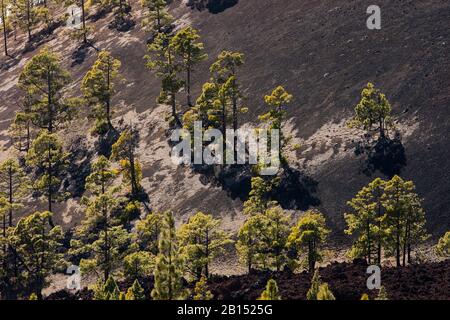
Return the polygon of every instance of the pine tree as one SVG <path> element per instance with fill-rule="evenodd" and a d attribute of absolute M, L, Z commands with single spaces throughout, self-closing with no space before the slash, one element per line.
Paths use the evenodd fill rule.
<path fill-rule="evenodd" d="M 33 103 L 31 95 L 26 94 L 19 106 L 20 110 L 16 112 L 15 116 L 8 130 L 8 133 L 11 139 L 12 144 L 17 151 L 27 153 L 30 148 L 33 130 L 32 125 L 33 119 L 36 115 L 31 112 Z"/>
<path fill-rule="evenodd" d="M 388 132 L 387 131 L 392 125 L 391 113 L 392 109 L 390 104 L 385 95 L 380 90 L 375 88 L 374 84 L 368 83 L 366 87 L 362 91 L 360 101 L 355 108 L 355 116 L 349 125 L 354 126 L 361 127 L 369 132 L 374 131 L 378 132 L 380 138 L 385 138 Z"/>
<path fill-rule="evenodd" d="M 100 156 L 92 165 L 91 173 L 86 179 L 85 188 L 97 196 L 104 195 L 112 187 L 112 183 L 117 176 L 117 172 L 112 169 L 110 161 L 104 156 Z M 112 192 L 118 191 L 115 188 Z"/>
<path fill-rule="evenodd" d="M 209 129 L 213 128 L 217 129 L 221 128 L 222 119 L 220 113 L 220 106 L 218 106 L 218 88 L 216 84 L 211 82 L 207 82 L 202 86 L 202 90 L 200 95 L 197 99 L 194 106 L 191 107 L 188 111 L 184 113 L 183 118 L 183 124 L 184 128 L 190 131 L 192 136 L 192 144 L 193 142 L 194 126 L 194 122 L 201 121 L 202 127 L 203 132 Z"/>
<path fill-rule="evenodd" d="M 142 173 L 141 166 L 137 158 L 136 151 L 139 145 L 139 132 L 135 128 L 131 127 L 124 130 L 117 141 L 112 147 L 111 159 L 120 162 L 121 170 L 124 178 L 124 182 L 131 186 L 131 197 L 133 200 L 138 199 L 139 194 L 142 190 L 140 182 L 142 178 Z"/>
<path fill-rule="evenodd" d="M 439 241 L 436 247 L 436 252 L 438 256 L 445 257 L 450 257 L 450 231 L 449 231 L 445 233 L 445 234 Z"/>
<path fill-rule="evenodd" d="M 249 274 L 253 268 L 260 267 L 264 269 L 271 268 L 275 268 L 278 272 L 288 261 L 286 246 L 289 234 L 289 216 L 279 207 L 273 207 L 268 209 L 263 213 L 250 216 L 239 231 L 236 246 L 240 260 L 247 265 Z"/>
<path fill-rule="evenodd" d="M 207 277 L 203 274 L 198 281 L 196 283 L 194 289 L 194 295 L 193 300 L 212 300 L 213 298 L 213 294 L 208 290 L 207 281 Z"/>
<path fill-rule="evenodd" d="M 136 221 L 136 230 L 138 242 L 140 249 L 150 252 L 154 255 L 158 255 L 158 246 L 160 233 L 163 223 L 163 219 L 164 215 L 160 213 L 150 213 L 142 220 Z"/>
<path fill-rule="evenodd" d="M 283 134 L 283 126 L 285 122 L 286 112 L 287 106 L 292 102 L 293 96 L 286 91 L 282 86 L 278 86 L 278 87 L 274 89 L 270 95 L 266 95 L 264 99 L 266 104 L 270 107 L 270 110 L 266 113 L 260 116 L 259 115 L 259 120 L 265 125 L 267 130 L 279 130 L 280 138 L 280 151 L 282 159 L 284 159 L 283 155 L 283 151 L 286 147 L 289 139 L 286 138 Z"/>
<path fill-rule="evenodd" d="M 360 300 L 370 300 L 368 294 L 364 293 L 361 297 Z"/>
<path fill-rule="evenodd" d="M 18 269 L 17 256 L 8 242 L 8 228 L 13 228 L 13 219 L 17 211 L 22 208 L 25 197 L 29 194 L 29 180 L 21 167 L 16 160 L 8 159 L 0 164 L 0 210 L 2 217 L 2 242 L 2 246 L 3 254 L 1 260 L 2 262 L 3 272 L 0 272 L 0 282 L 5 285 L 5 294 L 9 295 L 13 293 L 13 282 L 17 279 Z"/>
<path fill-rule="evenodd" d="M 273 188 L 277 186 L 279 182 L 279 178 L 270 179 L 266 179 L 258 176 L 251 178 L 251 190 L 249 194 L 249 199 L 244 202 L 244 206 L 243 213 L 247 215 L 251 215 L 264 213 L 268 208 L 272 207 L 277 205 L 277 203 L 271 200 L 271 195 Z"/>
<path fill-rule="evenodd" d="M 42 18 L 41 15 L 42 11 L 40 12 L 38 7 L 35 4 L 33 0 L 16 0 L 12 2 L 12 12 L 15 20 L 18 24 L 19 28 L 27 32 L 28 38 L 28 42 L 32 42 L 32 29 L 39 23 Z"/>
<path fill-rule="evenodd" d="M 109 51 L 104 50 L 99 52 L 97 59 L 82 80 L 81 89 L 85 98 L 92 108 L 92 115 L 96 120 L 94 128 L 94 133 L 103 134 L 110 130 L 114 130 L 111 120 L 113 111 L 112 112 L 111 100 L 115 91 L 114 87 L 115 81 L 119 79 L 119 70 L 121 66 L 121 62 L 113 57 Z"/>
<path fill-rule="evenodd" d="M 259 299 L 260 300 L 267 300 L 272 301 L 277 300 L 281 300 L 281 297 L 279 293 L 277 284 L 275 280 L 271 279 L 267 282 L 265 290 L 262 293 Z"/>
<path fill-rule="evenodd" d="M 172 40 L 175 52 L 180 56 L 181 60 L 181 65 L 183 69 L 186 73 L 186 77 L 187 105 L 191 107 L 192 106 L 191 97 L 191 76 L 194 69 L 195 65 L 204 60 L 209 56 L 204 52 L 204 47 L 203 43 L 199 42 L 200 37 L 197 30 L 189 26 L 182 29 L 176 33 Z"/>
<path fill-rule="evenodd" d="M 109 275 L 105 282 L 98 282 L 95 287 L 94 290 L 94 300 L 120 300 L 120 291 L 116 282 L 112 275 Z"/>
<path fill-rule="evenodd" d="M 236 243 L 236 247 L 240 261 L 247 266 L 248 273 L 251 273 L 251 270 L 265 263 L 262 253 L 265 249 L 263 239 L 265 229 L 267 220 L 263 214 L 257 214 L 249 217 L 240 229 L 238 233 L 238 240 Z"/>
<path fill-rule="evenodd" d="M 315 270 L 314 274 L 311 280 L 311 286 L 307 293 L 307 300 L 317 300 L 317 294 L 318 294 L 320 289 L 321 283 L 320 275 L 318 270 Z"/>
<path fill-rule="evenodd" d="M 246 108 L 239 108 L 239 102 L 242 97 L 242 90 L 238 80 L 238 70 L 244 63 L 244 55 L 238 52 L 222 51 L 215 62 L 211 65 L 210 70 L 213 76 L 213 82 L 216 84 L 218 93 L 218 101 L 221 111 L 222 132 L 225 138 L 228 118 L 228 109 L 231 108 L 232 127 L 235 133 L 238 129 L 238 116 L 239 112 L 245 112 Z M 233 146 L 236 154 L 237 139 L 234 139 Z"/>
<path fill-rule="evenodd" d="M 182 225 L 178 233 L 178 237 L 180 246 L 180 253 L 183 255 L 187 269 L 199 280 L 203 273 L 208 279 L 209 275 L 209 266 L 213 259 L 224 252 L 226 245 L 232 243 L 228 234 L 220 229 L 220 219 L 215 219 L 210 215 L 199 212 L 191 217 L 186 224 Z"/>
<path fill-rule="evenodd" d="M 381 265 L 381 254 L 385 228 L 383 222 L 385 219 L 385 210 L 383 206 L 382 199 L 386 182 L 379 178 L 375 178 L 370 184 L 363 188 L 357 193 L 356 197 L 347 203 L 352 209 L 352 213 L 345 213 L 345 219 L 348 227 L 345 231 L 348 235 L 357 234 L 358 238 L 352 248 L 351 254 L 352 258 L 364 257 L 369 265 L 374 261 Z"/>
<path fill-rule="evenodd" d="M 38 300 L 38 296 L 34 293 L 33 293 L 29 296 L 28 300 L 33 301 L 34 300 Z"/>
<path fill-rule="evenodd" d="M 133 284 L 128 290 L 125 297 L 126 300 L 145 300 L 145 295 L 144 290 L 141 286 L 138 280 L 136 279 L 133 283 Z"/>
<path fill-rule="evenodd" d="M 89 258 L 81 259 L 80 266 L 82 274 L 94 274 L 98 276 L 102 276 L 104 281 L 113 273 L 117 271 L 122 265 L 123 260 L 129 251 L 133 250 L 132 243 L 132 236 L 121 226 L 109 226 L 109 225 L 91 236 L 91 238 L 95 238 L 81 247 L 76 241 L 71 242 L 71 245 L 76 248 L 81 248 L 79 252 L 86 254 L 90 253 Z"/>
<path fill-rule="evenodd" d="M 49 222 L 52 215 L 50 212 L 37 212 L 19 220 L 8 240 L 21 262 L 21 277 L 28 288 L 33 290 L 39 299 L 42 299 L 42 289 L 46 286 L 46 281 L 49 275 L 59 269 L 65 266 L 62 243 L 63 237 L 62 229 L 58 226 L 54 227 L 49 227 Z"/>
<path fill-rule="evenodd" d="M 333 294 L 329 288 L 327 283 L 323 283 L 319 288 L 319 290 L 317 294 L 317 300 L 336 300 Z"/>
<path fill-rule="evenodd" d="M 159 242 L 159 252 L 157 257 L 156 266 L 154 273 L 154 288 L 151 293 L 152 298 L 155 300 L 181 300 L 187 298 L 188 292 L 183 288 L 182 279 L 182 275 L 183 263 L 181 258 L 178 253 L 178 242 L 176 237 L 175 222 L 172 213 L 166 211 L 164 219 L 164 223 Z"/>
<path fill-rule="evenodd" d="M 168 12 L 166 8 L 167 3 L 166 0 L 141 0 L 141 4 L 144 9 L 146 9 L 145 15 L 143 21 L 143 26 L 150 26 L 159 33 L 163 32 L 163 28 L 169 25 L 174 19 Z"/>
<path fill-rule="evenodd" d="M 299 218 L 297 225 L 293 227 L 288 239 L 288 246 L 299 251 L 307 251 L 307 256 L 306 261 L 308 264 L 310 274 L 314 273 L 316 262 L 321 260 L 320 246 L 324 243 L 330 231 L 326 227 L 325 217 L 319 212 L 315 210 L 308 210 L 303 216 Z"/>
<path fill-rule="evenodd" d="M 119 188 L 113 185 L 115 174 L 111 167 L 110 162 L 104 157 L 100 157 L 93 166 L 93 172 L 86 178 L 87 184 L 87 190 L 93 194 L 90 198 L 83 197 L 82 202 L 86 208 L 85 218 L 77 228 L 74 237 L 71 242 L 70 254 L 86 257 L 80 260 L 81 273 L 94 273 L 103 276 L 103 281 L 106 282 L 110 275 L 115 271 L 122 266 L 124 257 L 134 250 L 132 235 L 127 232 L 120 223 L 119 219 L 112 214 L 118 209 L 121 199 L 117 195 Z"/>
<path fill-rule="evenodd" d="M 387 292 L 384 286 L 382 286 L 379 291 L 379 293 L 377 297 L 376 296 L 375 300 L 389 300 L 388 297 Z"/>
<path fill-rule="evenodd" d="M 67 165 L 67 160 L 69 153 L 63 151 L 62 145 L 56 134 L 51 134 L 46 131 L 42 131 L 40 135 L 34 140 L 30 149 L 26 157 L 26 164 L 36 169 L 36 179 L 34 183 L 34 188 L 42 194 L 47 199 L 48 207 L 48 211 L 52 213 L 52 206 L 54 202 L 62 201 L 67 195 L 65 192 L 60 191 L 62 183 L 62 177 L 65 173 Z M 52 225 L 53 223 L 52 218 L 50 216 L 49 220 Z"/>
<path fill-rule="evenodd" d="M 264 238 L 265 246 L 267 249 L 265 253 L 265 259 L 270 267 L 274 267 L 277 272 L 281 271 L 282 267 L 286 264 L 288 260 L 286 246 L 290 232 L 289 224 L 290 218 L 281 207 L 277 206 L 268 209 L 264 214 L 267 220 L 264 232 L 265 236 Z"/>
<path fill-rule="evenodd" d="M 153 272 L 155 265 L 155 256 L 149 252 L 143 251 L 138 251 L 127 255 L 124 259 L 123 268 L 123 273 L 126 279 L 136 280 L 140 278 L 144 278 L 148 276 Z"/>
<path fill-rule="evenodd" d="M 23 208 L 23 203 L 24 199 L 29 193 L 29 184 L 30 182 L 26 175 L 26 174 L 17 161 L 12 159 L 8 159 L 0 164 L 0 197 L 4 198 L 6 206 L 4 208 L 8 213 L 8 226 L 13 227 L 13 217 L 16 210 Z M 4 226 L 3 230 L 5 231 L 6 223 L 6 218 L 4 221 Z"/>
<path fill-rule="evenodd" d="M 45 48 L 44 48 L 27 63 L 21 73 L 18 82 L 21 89 L 28 95 L 32 102 L 29 111 L 33 124 L 39 128 L 45 128 L 51 133 L 72 119 L 77 101 L 76 99 L 70 99 L 64 98 L 62 94 L 65 87 L 70 81 L 69 73 L 61 67 L 61 61 L 59 56 Z"/>
<path fill-rule="evenodd" d="M 394 176 L 391 180 L 386 183 L 383 199 L 384 206 L 386 210 L 386 222 L 388 230 L 386 237 L 386 250 L 388 255 L 394 255 L 396 259 L 396 265 L 400 267 L 403 254 L 403 265 L 406 265 L 406 257 L 411 260 L 410 255 L 412 250 L 412 246 L 420 243 L 426 240 L 427 236 L 425 228 L 425 214 L 421 206 L 419 198 L 415 192 L 415 187 L 413 181 L 404 181 L 400 176 Z"/>
<path fill-rule="evenodd" d="M 148 46 L 148 50 L 149 54 L 144 57 L 147 59 L 147 66 L 150 70 L 155 71 L 157 76 L 161 79 L 161 92 L 157 102 L 162 103 L 170 102 L 171 108 L 172 109 L 171 114 L 172 119 L 170 122 L 180 128 L 181 123 L 176 110 L 177 101 L 176 96 L 180 89 L 184 86 L 184 82 L 179 78 L 179 74 L 182 70 L 181 64 L 176 61 L 175 50 L 173 43 L 172 37 L 163 33 L 159 33 L 153 43 Z"/>

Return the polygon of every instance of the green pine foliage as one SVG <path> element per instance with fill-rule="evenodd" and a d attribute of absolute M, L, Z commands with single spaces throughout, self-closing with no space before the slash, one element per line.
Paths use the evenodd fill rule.
<path fill-rule="evenodd" d="M 320 285 L 319 290 L 317 294 L 317 300 L 336 300 L 333 294 L 329 288 L 327 283 L 324 283 Z"/>
<path fill-rule="evenodd" d="M 153 42 L 148 45 L 148 53 L 145 57 L 147 61 L 147 67 L 151 70 L 155 72 L 157 77 L 161 79 L 161 88 L 160 95 L 158 99 L 158 103 L 169 103 L 171 107 L 171 117 L 169 123 L 177 127 L 181 127 L 181 122 L 177 110 L 177 94 L 180 89 L 184 87 L 185 83 L 180 77 L 180 73 L 183 69 L 182 64 L 177 59 L 175 48 L 173 42 L 173 37 L 164 33 L 159 33 Z"/>
<path fill-rule="evenodd" d="M 268 112 L 259 116 L 259 120 L 262 122 L 263 129 L 272 130 L 279 130 L 280 140 L 280 152 L 282 161 L 285 161 L 284 151 L 288 144 L 290 139 L 283 134 L 283 125 L 285 124 L 285 120 L 288 106 L 293 100 L 293 95 L 286 91 L 284 87 L 278 86 L 270 94 L 265 96 L 264 99 L 265 102 L 270 108 Z"/>
<path fill-rule="evenodd" d="M 127 291 L 127 292 L 125 296 L 125 300 L 145 300 L 145 294 L 144 290 L 137 279 L 133 282 L 133 284 Z"/>
<path fill-rule="evenodd" d="M 94 290 L 94 300 L 120 300 L 121 293 L 117 284 L 114 278 L 110 275 L 105 282 L 100 281 L 95 285 Z"/>
<path fill-rule="evenodd" d="M 209 214 L 199 212 L 191 217 L 186 224 L 183 224 L 178 231 L 178 236 L 180 248 L 180 253 L 183 257 L 186 269 L 199 280 L 203 274 L 209 278 L 209 266 L 214 259 L 225 252 L 225 246 L 232 243 L 229 235 L 220 229 L 220 219 L 215 219 Z"/>
<path fill-rule="evenodd" d="M 83 197 L 82 202 L 86 208 L 85 216 L 80 225 L 76 228 L 74 236 L 71 242 L 70 254 L 75 257 L 82 257 L 80 264 L 82 274 L 94 274 L 103 278 L 104 283 L 108 279 L 110 275 L 120 268 L 123 264 L 124 258 L 136 249 L 133 239 L 133 235 L 128 232 L 121 224 L 119 218 L 114 214 L 120 206 L 120 198 L 117 194 L 119 188 L 113 185 L 113 181 L 116 174 L 111 168 L 111 164 L 105 157 L 101 157 L 93 164 L 93 172 L 86 179 L 87 190 L 93 195 L 90 197 Z"/>
<path fill-rule="evenodd" d="M 208 290 L 207 279 L 205 275 L 202 275 L 198 281 L 196 283 L 194 289 L 194 295 L 193 300 L 212 300 L 213 298 L 213 294 Z"/>
<path fill-rule="evenodd" d="M 314 273 L 314 274 L 311 281 L 311 286 L 307 293 L 307 300 L 317 300 L 317 295 L 319 291 L 321 283 L 320 275 L 318 270 L 317 269 Z"/>
<path fill-rule="evenodd" d="M 146 250 L 154 255 L 158 254 L 159 239 L 163 223 L 164 214 L 156 212 L 149 214 L 143 219 L 136 222 L 136 227 L 137 239 L 140 250 Z"/>
<path fill-rule="evenodd" d="M 425 213 L 421 205 L 421 200 L 415 191 L 415 184 L 411 181 L 406 181 L 398 176 L 394 176 L 391 180 L 386 183 L 383 199 L 386 210 L 386 223 L 388 227 L 386 235 L 386 254 L 389 256 L 395 256 L 397 266 L 404 265 L 412 261 L 411 253 L 414 247 L 428 239 L 428 235 L 425 228 L 426 219 L 425 218 Z"/>
<path fill-rule="evenodd" d="M 124 259 L 123 262 L 123 270 L 124 276 L 128 279 L 133 279 L 137 280 L 138 279 L 147 277 L 151 275 L 154 269 L 155 265 L 155 256 L 149 252 L 143 251 L 139 251 L 128 254 Z"/>
<path fill-rule="evenodd" d="M 139 146 L 139 133 L 135 128 L 131 127 L 124 130 L 112 147 L 111 159 L 119 162 L 120 166 L 120 170 L 122 174 L 124 183 L 130 186 L 132 199 L 137 199 L 141 190 L 142 171 L 140 163 L 137 157 L 136 151 Z"/>
<path fill-rule="evenodd" d="M 109 51 L 103 50 L 98 53 L 97 59 L 82 80 L 81 89 L 85 99 L 92 109 L 91 115 L 95 120 L 95 125 L 92 132 L 99 134 L 104 134 L 114 128 L 111 121 L 113 112 L 113 108 L 111 100 L 115 92 L 115 84 L 120 78 L 119 70 L 121 66 L 121 62 L 113 57 Z"/>
<path fill-rule="evenodd" d="M 151 295 L 154 300 L 184 300 L 188 295 L 188 291 L 183 286 L 183 262 L 178 252 L 178 241 L 176 236 L 175 223 L 173 216 L 171 212 L 166 212 L 164 216 L 164 224 L 161 233 L 159 243 L 159 252 L 157 256 L 156 265 L 154 272 L 154 277 L 155 283 Z"/>
<path fill-rule="evenodd" d="M 345 232 L 350 235 L 357 234 L 358 238 L 355 242 L 350 253 L 351 258 L 364 257 L 368 263 L 376 262 L 380 265 L 383 251 L 387 257 L 396 257 L 397 266 L 412 262 L 411 254 L 414 247 L 421 244 L 429 238 L 425 228 L 425 213 L 421 204 L 421 200 L 415 191 L 415 187 L 413 181 L 406 181 L 395 175 L 391 180 L 387 181 L 377 178 L 359 191 L 354 199 L 348 202 L 353 212 L 344 214 L 348 228 Z"/>
<path fill-rule="evenodd" d="M 30 181 L 21 165 L 14 159 L 11 158 L 4 161 L 0 164 L 0 197 L 5 200 L 5 205 L 3 208 L 8 215 L 7 224 L 3 224 L 6 226 L 13 227 L 13 221 L 16 211 L 24 207 L 25 198 L 30 192 Z"/>
<path fill-rule="evenodd" d="M 168 12 L 166 8 L 167 4 L 167 0 L 141 0 L 141 6 L 145 9 L 143 22 L 142 23 L 144 27 L 150 27 L 158 33 L 161 33 L 165 27 L 169 26 L 174 19 Z"/>
<path fill-rule="evenodd" d="M 350 122 L 350 126 L 360 127 L 369 132 L 378 132 L 380 138 L 384 138 L 388 136 L 388 130 L 393 127 L 393 123 L 391 115 L 392 108 L 387 98 L 380 90 L 375 87 L 373 83 L 368 83 L 361 93 L 361 100 L 356 106 L 354 119 Z"/>
<path fill-rule="evenodd" d="M 370 300 L 369 295 L 365 293 L 361 296 L 360 300 Z"/>
<path fill-rule="evenodd" d="M 70 81 L 69 73 L 61 67 L 61 58 L 56 54 L 52 52 L 48 49 L 44 48 L 36 55 L 29 60 L 20 74 L 18 84 L 23 91 L 29 98 L 31 103 L 29 107 L 26 111 L 32 122 L 37 128 L 47 129 L 50 134 L 60 128 L 73 118 L 75 107 L 75 100 L 63 97 L 63 91 Z"/>
<path fill-rule="evenodd" d="M 57 135 L 43 130 L 37 138 L 33 142 L 26 156 L 26 164 L 35 169 L 36 175 L 33 186 L 35 190 L 39 192 L 47 201 L 48 212 L 52 212 L 53 207 L 53 203 L 61 201 L 67 198 L 68 194 L 65 192 L 61 191 L 62 183 L 62 179 L 65 175 L 67 170 L 69 153 L 64 151 L 62 143 Z M 50 218 L 50 223 L 53 224 L 51 217 Z"/>
<path fill-rule="evenodd" d="M 203 60 L 207 59 L 208 55 L 204 51 L 204 47 L 203 43 L 199 42 L 200 37 L 197 30 L 189 26 L 182 29 L 176 33 L 172 40 L 175 52 L 178 56 L 181 62 L 181 67 L 186 73 L 185 87 L 187 94 L 187 105 L 192 107 L 191 96 L 191 82 L 192 74 L 196 65 Z"/>
<path fill-rule="evenodd" d="M 312 274 L 315 269 L 316 263 L 321 261 L 322 257 L 321 251 L 321 247 L 324 243 L 330 231 L 327 228 L 325 218 L 318 210 L 310 210 L 300 217 L 296 225 L 291 230 L 288 240 L 288 246 L 296 251 L 301 253 L 306 252 L 305 262 L 308 266 L 308 270 Z"/>
<path fill-rule="evenodd" d="M 271 301 L 278 300 L 282 300 L 280 295 L 276 281 L 272 279 L 271 279 L 267 282 L 265 290 L 262 293 L 259 299 L 260 300 L 267 300 Z"/>
<path fill-rule="evenodd" d="M 307 293 L 307 300 L 336 300 L 327 283 L 322 283 L 318 270 L 316 270 L 312 278 L 311 282 L 311 286 Z"/>
<path fill-rule="evenodd" d="M 358 235 L 358 239 L 354 243 L 350 255 L 353 258 L 359 258 L 364 257 L 369 264 L 373 262 L 380 264 L 383 244 L 385 237 L 385 209 L 383 205 L 382 198 L 386 182 L 379 178 L 377 178 L 369 184 L 361 189 L 353 199 L 346 204 L 353 209 L 344 215 L 348 228 L 345 230 L 346 234 L 352 235 L 354 234 Z"/>
<path fill-rule="evenodd" d="M 53 214 L 49 212 L 36 212 L 25 217 L 19 220 L 17 224 L 9 235 L 7 241 L 14 249 L 15 255 L 19 258 L 21 262 L 19 270 L 22 283 L 26 287 L 31 289 L 37 295 L 38 299 L 42 299 L 42 290 L 46 287 L 48 278 L 53 273 L 66 267 L 66 264 L 63 253 L 63 233 L 60 226 L 50 227 L 49 222 Z"/>
<path fill-rule="evenodd" d="M 387 292 L 384 286 L 382 286 L 379 291 L 379 293 L 377 297 L 376 296 L 375 300 L 389 300 Z"/>
<path fill-rule="evenodd" d="M 446 257 L 444 258 L 450 257 L 450 231 L 449 231 L 445 233 L 445 234 L 439 241 L 436 247 L 436 253 L 439 255 L 437 256 Z"/>
<path fill-rule="evenodd" d="M 249 217 L 241 228 L 238 233 L 238 239 L 236 247 L 240 261 L 247 266 L 249 273 L 252 269 L 259 268 L 265 269 L 270 268 L 279 271 L 288 263 L 287 248 L 287 244 L 289 233 L 289 227 L 290 217 L 279 207 L 273 207 L 260 214 L 254 215 Z"/>

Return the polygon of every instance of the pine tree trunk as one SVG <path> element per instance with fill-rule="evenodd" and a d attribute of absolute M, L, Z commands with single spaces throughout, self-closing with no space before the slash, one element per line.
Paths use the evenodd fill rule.
<path fill-rule="evenodd" d="M 209 250 L 209 230 L 206 230 L 205 248 L 206 263 L 205 266 L 205 274 L 206 278 L 209 278 L 209 266 L 208 261 L 210 253 Z"/>
<path fill-rule="evenodd" d="M 397 217 L 396 236 L 396 265 L 398 268 L 401 264 L 400 255 L 400 232 L 401 234 L 400 225 L 400 216 L 399 218 L 400 213 L 397 213 L 398 216 Z"/>
<path fill-rule="evenodd" d="M 133 200 L 137 198 L 138 190 L 137 180 L 135 166 L 134 152 L 131 149 L 129 153 L 130 170 L 131 182 L 131 186 L 132 190 L 131 191 Z"/>
<path fill-rule="evenodd" d="M 1 0 L 1 8 L 2 14 L 1 18 L 2 18 L 3 31 L 4 49 L 5 56 L 8 56 L 8 50 L 7 39 L 6 20 L 6 16 L 5 11 L 6 9 L 4 5 L 4 0 Z"/>
<path fill-rule="evenodd" d="M 187 90 L 187 103 L 189 107 L 192 107 L 191 96 L 191 57 L 191 53 L 189 50 L 188 54 L 187 71 L 187 80 L 186 84 Z"/>
<path fill-rule="evenodd" d="M 8 182 L 9 200 L 9 227 L 12 227 L 13 225 L 12 221 L 13 219 L 13 209 L 12 207 L 14 199 L 13 198 L 13 186 L 12 175 L 13 177 L 12 168 L 10 164 L 8 171 L 9 183 Z"/>
<path fill-rule="evenodd" d="M 85 0 L 81 0 L 82 19 L 83 37 L 83 41 L 86 45 L 87 43 L 87 38 L 86 33 L 87 33 L 86 29 L 85 18 Z"/>
<path fill-rule="evenodd" d="M 371 265 L 371 245 L 370 228 L 370 223 L 368 220 L 367 225 L 367 258 L 368 264 Z"/>
<path fill-rule="evenodd" d="M 51 149 L 49 145 L 48 147 L 48 168 L 47 172 L 48 178 L 49 179 L 47 189 L 48 187 L 47 193 L 48 191 L 48 211 L 51 212 L 52 212 L 52 200 L 53 202 L 52 195 L 52 178 L 53 176 L 51 158 Z M 52 228 L 54 227 L 54 225 L 52 217 L 50 215 L 49 219 L 49 223 Z"/>
<path fill-rule="evenodd" d="M 51 72 L 48 68 L 47 70 L 47 86 L 48 94 L 47 92 L 48 108 L 49 118 L 48 129 L 49 133 L 53 133 L 53 116 L 52 97 L 52 85 Z"/>
<path fill-rule="evenodd" d="M 105 221 L 105 226 L 104 230 L 105 236 L 105 243 L 104 258 L 105 262 L 104 277 L 104 283 L 106 283 L 107 279 L 108 279 L 110 274 L 109 259 L 109 247 L 108 228 L 109 224 L 108 217 L 107 209 L 103 203 L 103 214 Z"/>
<path fill-rule="evenodd" d="M 33 0 L 27 0 L 27 28 L 28 38 L 28 42 L 31 42 L 32 38 L 31 33 L 31 1 Z"/>
<path fill-rule="evenodd" d="M 111 64 L 110 59 L 108 56 L 107 69 L 107 85 L 108 91 L 106 101 L 106 115 L 107 119 L 108 129 L 112 129 L 113 128 L 112 126 L 110 114 L 110 100 L 111 94 L 110 95 L 111 90 L 110 87 L 110 74 Z"/>
<path fill-rule="evenodd" d="M 236 81 L 234 78 L 232 86 L 233 90 L 232 105 L 233 128 L 235 135 L 233 143 L 234 145 L 235 156 L 237 157 L 237 149 L 236 151 L 237 145 L 237 140 L 236 133 L 238 129 L 237 109 L 237 104 L 238 100 L 235 92 L 234 91 L 236 87 Z M 235 76 L 234 72 L 233 71 L 233 76 Z"/>

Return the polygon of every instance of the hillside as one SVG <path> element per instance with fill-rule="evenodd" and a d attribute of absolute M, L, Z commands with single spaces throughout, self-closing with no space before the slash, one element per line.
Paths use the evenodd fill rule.
<path fill-rule="evenodd" d="M 403 178 L 414 180 L 427 213 L 428 229 L 435 237 L 441 236 L 450 224 L 448 141 L 450 125 L 448 118 L 450 103 L 450 62 L 448 58 L 450 35 L 450 5 L 448 1 L 378 1 L 383 11 L 383 28 L 379 31 L 369 31 L 365 26 L 367 1 L 339 1 L 240 0 L 226 8 L 198 10 L 189 8 L 185 2 L 175 1 L 170 5 L 170 11 L 176 18 L 177 28 L 190 24 L 199 30 L 210 58 L 194 71 L 194 97 L 198 94 L 201 84 L 208 79 L 208 68 L 223 48 L 245 53 L 245 64 L 239 73 L 249 111 L 242 122 L 252 123 L 265 109 L 262 97 L 280 83 L 295 96 L 288 112 L 289 130 L 302 147 L 291 155 L 292 166 L 299 170 L 300 192 L 291 191 L 292 200 L 285 204 L 286 209 L 305 209 L 315 204 L 324 212 L 338 239 L 342 234 L 344 205 L 361 187 L 377 176 L 391 173 L 390 163 L 375 163 L 375 170 L 363 170 L 364 158 L 355 154 L 355 145 L 363 133 L 346 127 L 345 123 L 351 117 L 362 87 L 372 81 L 386 94 L 392 104 L 405 153 L 399 169 Z M 131 31 L 121 32 L 107 28 L 111 14 L 87 21 L 95 27 L 94 47 L 109 50 L 122 62 L 121 73 L 124 79 L 113 102 L 116 107 L 115 120 L 133 121 L 142 134 L 139 153 L 143 166 L 143 185 L 149 196 L 152 210 L 173 210 L 179 221 L 185 221 L 189 215 L 202 210 L 224 218 L 224 228 L 236 231 L 242 220 L 242 199 L 233 196 L 216 183 L 212 183 L 189 168 L 175 166 L 170 160 L 164 116 L 169 107 L 156 104 L 160 81 L 144 67 L 148 33 L 139 26 L 142 13 L 138 1 L 131 1 L 136 26 Z M 78 44 L 68 38 L 60 27 L 34 50 L 24 52 L 25 38 L 21 33 L 12 44 L 13 60 L 1 56 L 0 98 L 2 159 L 6 157 L 10 146 L 6 131 L 16 109 L 20 93 L 16 86 L 19 73 L 27 60 L 45 44 L 59 53 L 72 76 L 73 93 L 79 92 L 80 80 L 96 58 L 95 49 L 77 50 Z M 78 223 L 82 213 L 77 204 L 79 196 L 59 206 L 56 221 L 70 227 Z M 86 136 L 89 126 L 86 120 L 69 126 L 65 133 L 68 141 L 92 145 L 92 137 Z M 81 162 L 93 156 L 86 152 L 76 160 Z M 76 184 L 77 174 L 76 169 L 71 184 Z"/>

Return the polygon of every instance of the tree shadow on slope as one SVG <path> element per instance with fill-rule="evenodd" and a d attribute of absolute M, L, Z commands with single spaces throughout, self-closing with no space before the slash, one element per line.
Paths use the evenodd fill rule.
<path fill-rule="evenodd" d="M 33 51 L 43 44 L 48 42 L 56 38 L 54 31 L 61 27 L 65 25 L 65 20 L 61 18 L 54 21 L 50 22 L 48 26 L 40 30 L 31 36 L 31 41 L 26 43 L 24 48 L 22 52 L 24 53 L 28 53 Z"/>
<path fill-rule="evenodd" d="M 389 177 L 400 174 L 402 169 L 407 165 L 407 161 L 404 147 L 402 143 L 400 135 L 396 134 L 394 138 L 392 139 L 388 137 L 381 137 L 377 140 L 374 141 L 364 140 L 358 143 L 355 148 L 355 155 L 363 157 L 360 170 L 369 177 L 377 171 Z"/>
<path fill-rule="evenodd" d="M 320 204 L 320 200 L 314 195 L 317 191 L 318 182 L 300 170 L 285 165 L 279 175 L 280 181 L 279 185 L 272 192 L 271 198 L 279 203 L 284 209 L 295 210 L 305 210 L 312 206 L 316 206 Z M 200 181 L 204 184 L 212 183 L 213 185 L 220 186 L 233 199 L 239 199 L 244 202 L 248 199 L 251 188 L 251 179 L 254 175 L 249 164 L 244 165 L 213 166 L 201 165 L 194 165 L 194 171 L 201 174 Z"/>
<path fill-rule="evenodd" d="M 69 178 L 64 182 L 64 186 L 66 190 L 70 193 L 72 197 L 81 197 L 85 191 L 85 182 L 86 178 L 91 172 L 91 162 L 93 153 L 88 146 L 85 138 L 80 136 L 74 139 L 70 144 L 69 152 L 70 152 L 68 172 Z"/>
<path fill-rule="evenodd" d="M 187 5 L 192 9 L 196 9 L 200 11 L 207 9 L 210 13 L 215 14 L 221 13 L 227 9 L 232 7 L 238 4 L 239 0 L 188 0 Z"/>
<path fill-rule="evenodd" d="M 95 143 L 95 148 L 100 156 L 101 155 L 102 155 L 108 158 L 111 156 L 112 148 L 113 144 L 117 141 L 120 135 L 120 132 L 114 129 L 109 129 L 106 133 L 98 135 L 98 139 Z"/>

